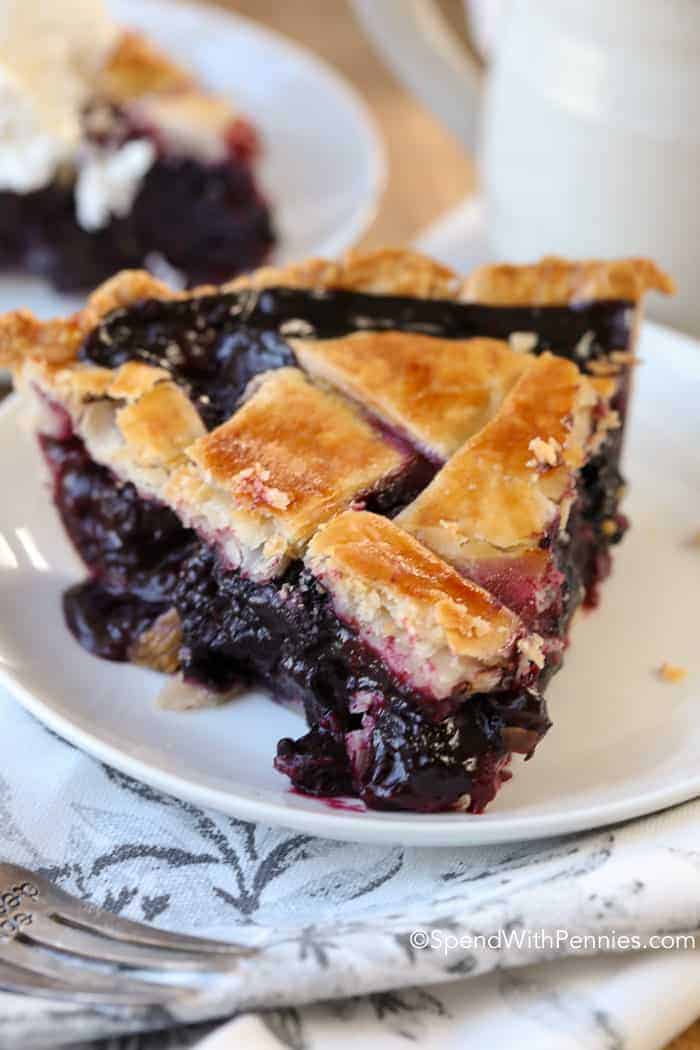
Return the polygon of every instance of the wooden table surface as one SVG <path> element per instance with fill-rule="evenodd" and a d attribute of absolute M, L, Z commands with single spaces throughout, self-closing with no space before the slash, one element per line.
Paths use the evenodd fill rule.
<path fill-rule="evenodd" d="M 474 166 L 452 136 L 437 123 L 400 85 L 373 52 L 354 21 L 347 0 L 213 0 L 220 5 L 254 18 L 304 44 L 341 70 L 369 103 L 386 141 L 389 163 L 389 182 L 377 219 L 360 244 L 367 247 L 408 242 L 425 226 L 475 189 Z M 700 1020 L 668 1046 L 667 1050 L 700 1050 Z M 439 0 L 445 12 L 457 26 L 462 5 L 460 0 Z"/>

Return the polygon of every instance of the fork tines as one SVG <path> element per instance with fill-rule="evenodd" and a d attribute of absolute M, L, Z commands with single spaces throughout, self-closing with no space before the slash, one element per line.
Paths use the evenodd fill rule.
<path fill-rule="evenodd" d="M 160 1005 L 195 993 L 203 977 L 218 975 L 234 970 L 241 959 L 256 953 L 256 949 L 235 944 L 166 932 L 114 915 L 67 894 L 36 873 L 14 865 L 0 864 L 0 989 L 21 994 L 38 995 L 83 1003 L 108 1003 L 118 1005 Z M 136 976 L 123 971 L 140 971 Z"/>

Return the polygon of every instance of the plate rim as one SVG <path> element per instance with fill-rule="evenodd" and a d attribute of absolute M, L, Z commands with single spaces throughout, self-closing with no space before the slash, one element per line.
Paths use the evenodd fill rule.
<path fill-rule="evenodd" d="M 242 796 L 214 786 L 201 785 L 125 752 L 57 712 L 44 692 L 35 694 L 12 669 L 0 664 L 0 682 L 21 705 L 42 723 L 86 753 L 128 775 L 172 796 L 249 821 L 284 827 L 312 835 L 344 841 L 411 846 L 473 846 L 542 839 L 583 831 L 592 831 L 641 816 L 660 812 L 700 795 L 700 771 L 671 785 L 653 789 L 608 803 L 600 803 L 538 816 L 510 817 L 498 815 L 428 814 L 322 809 L 294 807 L 282 801 Z M 647 321 L 644 327 L 660 340 L 678 340 L 700 355 L 700 340 L 665 325 Z M 11 395 L 0 407 L 0 420 L 19 407 L 19 396 Z"/>
<path fill-rule="evenodd" d="M 11 671 L 0 666 L 0 682 L 21 705 L 44 725 L 84 753 L 153 788 L 175 798 L 247 821 L 285 828 L 339 841 L 404 846 L 478 846 L 547 839 L 581 831 L 593 831 L 641 816 L 654 814 L 697 797 L 700 793 L 700 773 L 670 788 L 660 788 L 606 806 L 600 805 L 536 817 L 508 817 L 451 813 L 445 815 L 398 813 L 377 814 L 370 810 L 359 813 L 328 808 L 327 812 L 286 806 L 281 802 L 243 797 L 217 788 L 201 786 L 155 767 L 114 747 L 56 712 L 49 703 L 20 682 Z"/>

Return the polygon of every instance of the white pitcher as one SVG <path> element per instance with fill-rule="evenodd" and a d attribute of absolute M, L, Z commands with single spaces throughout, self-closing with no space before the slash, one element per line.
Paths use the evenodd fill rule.
<path fill-rule="evenodd" d="M 378 48 L 409 87 L 471 149 L 478 149 L 493 256 L 521 262 L 551 251 L 576 257 L 649 254 L 674 275 L 680 288 L 676 299 L 653 303 L 657 314 L 700 335 L 700 0 L 506 0 L 488 77 L 451 30 L 432 0 L 353 0 L 355 9 Z"/>

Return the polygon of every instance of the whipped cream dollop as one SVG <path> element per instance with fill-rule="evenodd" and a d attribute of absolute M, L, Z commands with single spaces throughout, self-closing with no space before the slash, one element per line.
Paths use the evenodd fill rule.
<path fill-rule="evenodd" d="M 81 138 L 81 112 L 90 94 L 96 75 L 121 32 L 99 0 L 0 0 L 0 188 L 24 194 L 46 185 L 63 162 L 72 158 Z"/>
<path fill-rule="evenodd" d="M 147 139 L 135 139 L 114 150 L 91 149 L 80 165 L 75 189 L 76 211 L 78 222 L 85 230 L 92 231 L 102 228 L 114 217 L 122 217 L 129 213 L 144 177 L 156 159 L 156 147 Z"/>

